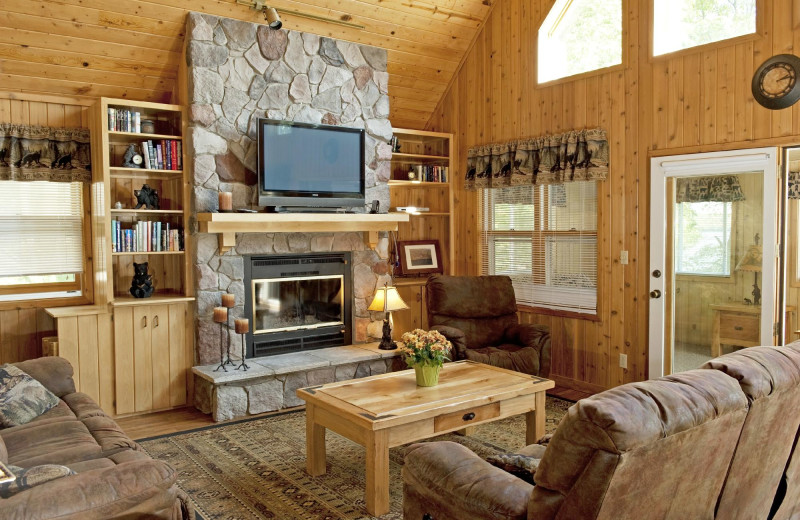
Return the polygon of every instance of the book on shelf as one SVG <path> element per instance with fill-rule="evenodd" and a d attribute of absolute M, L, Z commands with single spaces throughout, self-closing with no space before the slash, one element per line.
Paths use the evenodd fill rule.
<path fill-rule="evenodd" d="M 142 141 L 141 147 L 145 168 L 150 169 L 168 170 L 177 171 L 182 170 L 182 161 L 180 153 L 181 149 L 181 144 L 179 140 L 155 140 L 155 144 L 153 140 Z"/>
<path fill-rule="evenodd" d="M 108 110 L 108 130 L 111 131 L 137 133 L 141 133 L 141 113 L 137 111 L 133 111 L 119 108 L 109 107 Z"/>
<path fill-rule="evenodd" d="M 417 180 L 424 182 L 439 182 L 446 183 L 448 180 L 449 172 L 447 166 L 429 165 L 414 165 L 412 167 Z"/>
<path fill-rule="evenodd" d="M 116 253 L 125 252 L 172 252 L 183 251 L 183 231 L 180 227 L 176 228 L 168 222 L 152 221 L 141 221 L 130 223 L 131 228 L 122 228 L 123 223 L 116 219 L 112 219 L 112 252 Z"/>

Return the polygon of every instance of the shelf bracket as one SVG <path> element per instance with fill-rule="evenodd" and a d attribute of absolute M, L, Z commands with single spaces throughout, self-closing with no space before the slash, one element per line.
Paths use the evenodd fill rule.
<path fill-rule="evenodd" d="M 231 250 L 235 246 L 236 242 L 236 236 L 235 232 L 226 232 L 219 234 L 219 246 L 220 254 L 223 254 Z"/>

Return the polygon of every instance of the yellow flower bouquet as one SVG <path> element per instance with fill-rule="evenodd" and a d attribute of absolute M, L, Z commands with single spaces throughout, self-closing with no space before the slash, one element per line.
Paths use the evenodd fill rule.
<path fill-rule="evenodd" d="M 452 348 L 452 344 L 438 331 L 426 331 L 417 329 L 411 332 L 403 333 L 401 340 L 402 344 L 401 352 L 407 365 L 415 369 L 417 384 L 421 386 L 435 386 L 438 382 L 439 372 L 445 360 L 449 360 L 448 355 Z"/>

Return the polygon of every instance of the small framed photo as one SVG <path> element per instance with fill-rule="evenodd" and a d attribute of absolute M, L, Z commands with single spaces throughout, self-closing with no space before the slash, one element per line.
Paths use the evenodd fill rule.
<path fill-rule="evenodd" d="M 443 273 L 439 244 L 438 240 L 422 240 L 418 241 L 398 241 L 397 246 L 400 259 L 401 275 L 409 275 L 439 273 Z"/>

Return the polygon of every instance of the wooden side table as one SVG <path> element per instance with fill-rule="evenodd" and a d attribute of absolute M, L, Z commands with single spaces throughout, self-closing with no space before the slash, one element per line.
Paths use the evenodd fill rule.
<path fill-rule="evenodd" d="M 712 328 L 712 337 L 711 354 L 713 358 L 721 355 L 721 344 L 749 347 L 761 345 L 760 336 L 760 324 L 761 306 L 732 303 L 726 304 L 712 304 L 711 307 L 714 312 Z M 787 331 L 792 330 L 792 319 L 795 309 L 792 305 L 785 308 L 784 327 Z"/>

